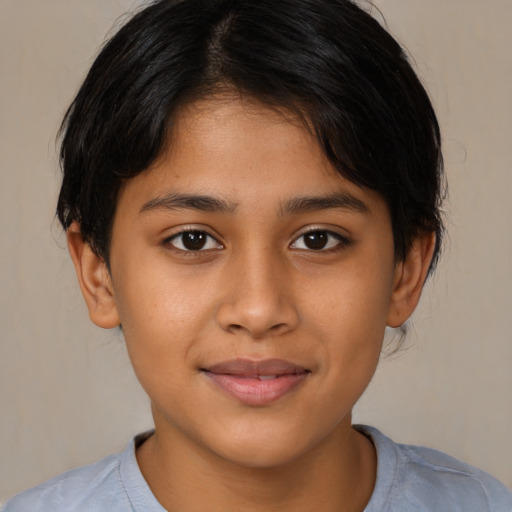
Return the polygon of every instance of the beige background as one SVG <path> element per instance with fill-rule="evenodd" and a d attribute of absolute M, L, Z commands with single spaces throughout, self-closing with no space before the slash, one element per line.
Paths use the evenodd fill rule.
<path fill-rule="evenodd" d="M 1 276 L 0 307 L 0 503 L 10 495 L 76 465 L 88 463 L 123 447 L 131 435 L 151 426 L 148 404 L 133 376 L 119 334 L 90 327 L 64 244 L 63 236 L 53 218 L 59 179 L 54 136 L 64 111 L 106 33 L 120 14 L 138 3 L 134 0 L 0 0 L 0 270 Z M 415 56 L 417 68 L 436 104 L 444 133 L 446 166 L 451 188 L 448 223 L 450 239 L 440 269 L 426 291 L 410 328 L 406 351 L 384 360 L 367 394 L 356 410 L 356 420 L 377 425 L 396 440 L 433 446 L 491 472 L 512 487 L 512 336 L 512 264 L 511 147 L 512 141 L 512 30 L 512 1 L 506 0 L 377 0 L 391 30 Z"/>

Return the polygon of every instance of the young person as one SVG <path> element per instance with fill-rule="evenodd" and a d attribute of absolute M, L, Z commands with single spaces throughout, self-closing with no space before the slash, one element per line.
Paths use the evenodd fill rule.
<path fill-rule="evenodd" d="M 92 322 L 102 327 L 122 329 L 134 370 L 151 401 L 156 430 L 136 437 L 122 453 L 60 476 L 9 501 L 5 511 L 269 511 L 511 511 L 512 494 L 491 476 L 434 450 L 395 444 L 374 428 L 351 425 L 351 410 L 370 381 L 379 358 L 386 326 L 401 327 L 415 309 L 426 277 L 434 268 L 440 251 L 443 229 L 440 212 L 443 178 L 439 128 L 430 101 L 398 44 L 373 18 L 349 0 L 159 0 L 139 12 L 107 43 L 95 62 L 64 120 L 61 156 L 64 173 L 58 211 Z"/>

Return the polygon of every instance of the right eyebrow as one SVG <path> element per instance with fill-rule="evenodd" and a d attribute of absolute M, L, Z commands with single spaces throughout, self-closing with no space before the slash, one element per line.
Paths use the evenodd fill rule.
<path fill-rule="evenodd" d="M 363 201 L 348 193 L 342 192 L 324 196 L 316 196 L 296 197 L 292 198 L 281 206 L 281 215 L 285 215 L 301 213 L 311 211 L 319 211 L 333 209 L 340 209 L 363 214 L 370 214 L 370 209 Z"/>
<path fill-rule="evenodd" d="M 165 195 L 154 198 L 145 203 L 140 210 L 141 213 L 157 210 L 178 210 L 183 209 L 196 210 L 204 212 L 217 213 L 233 213 L 236 209 L 236 204 L 227 202 L 221 199 L 206 195 L 184 194 L 174 193 L 170 193 Z"/>

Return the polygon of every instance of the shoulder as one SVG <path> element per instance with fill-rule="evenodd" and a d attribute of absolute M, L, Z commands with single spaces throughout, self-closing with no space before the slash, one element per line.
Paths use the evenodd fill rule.
<path fill-rule="evenodd" d="M 21 493 L 7 502 L 3 512 L 51 512 L 91 511 L 108 510 L 112 512 L 132 510 L 127 496 L 124 491 L 120 471 L 120 463 L 122 454 L 116 454 L 108 457 L 96 463 L 69 471 L 48 481 L 41 485 Z"/>
<path fill-rule="evenodd" d="M 487 473 L 474 467 L 457 460 L 441 452 L 431 449 L 416 446 L 398 445 L 404 462 L 404 472 L 408 473 L 406 480 L 410 482 L 415 482 L 417 487 L 421 485 L 423 497 L 431 502 L 436 494 L 435 500 L 441 505 L 450 503 L 451 510 L 455 510 L 452 504 L 456 503 L 459 508 L 466 511 L 512 512 L 512 493 L 503 484 Z"/>
<path fill-rule="evenodd" d="M 512 492 L 500 482 L 487 473 L 436 450 L 422 447 L 399 444 L 393 442 L 376 429 L 359 425 L 356 428 L 372 439 L 377 451 L 378 460 L 377 481 L 374 493 L 366 512 L 377 510 L 395 510 L 483 512 L 512 512 Z"/>

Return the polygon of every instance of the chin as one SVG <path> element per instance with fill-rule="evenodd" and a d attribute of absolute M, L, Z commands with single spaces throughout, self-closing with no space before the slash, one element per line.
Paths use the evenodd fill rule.
<path fill-rule="evenodd" d="M 285 466 L 300 458 L 301 453 L 299 453 L 295 450 L 291 449 L 287 450 L 282 447 L 278 448 L 271 444 L 264 447 L 260 446 L 249 446 L 231 447 L 229 453 L 225 453 L 223 457 L 229 462 L 242 468 L 260 470 L 269 470 Z"/>
<path fill-rule="evenodd" d="M 285 466 L 296 461 L 312 450 L 316 443 L 305 435 L 303 430 L 298 437 L 294 432 L 285 431 L 280 432 L 275 429 L 260 429 L 256 432 L 249 432 L 242 436 L 234 434 L 228 437 L 221 445 L 216 443 L 216 449 L 212 446 L 217 454 L 225 460 L 240 467 L 250 469 L 271 469 Z"/>

